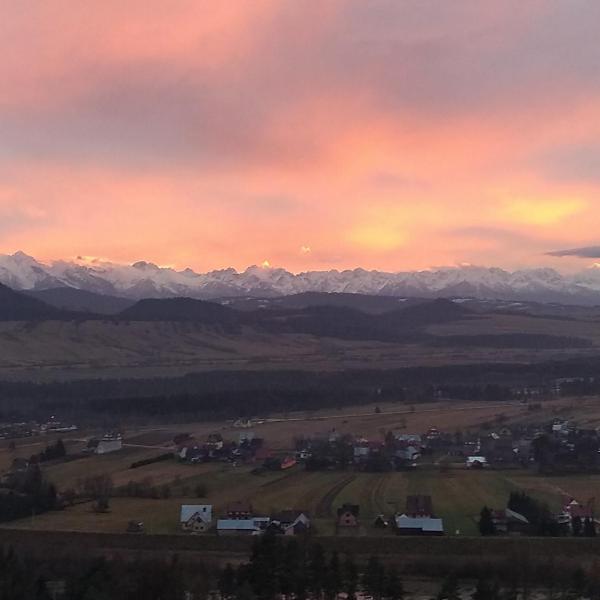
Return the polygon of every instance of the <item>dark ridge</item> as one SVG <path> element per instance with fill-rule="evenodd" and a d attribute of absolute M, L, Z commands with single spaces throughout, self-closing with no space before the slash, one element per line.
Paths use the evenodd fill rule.
<path fill-rule="evenodd" d="M 106 295 L 70 287 L 59 287 L 40 290 L 29 290 L 22 293 L 42 301 L 58 309 L 86 313 L 95 313 L 105 315 L 115 315 L 132 306 L 136 301 L 114 296 Z"/>
<path fill-rule="evenodd" d="M 52 319 L 56 320 L 71 319 L 72 314 L 60 310 L 30 296 L 17 292 L 0 283 L 0 321 L 35 321 Z"/>
<path fill-rule="evenodd" d="M 240 321 L 238 312 L 217 303 L 210 302 L 188 298 L 172 298 L 170 299 L 146 299 L 137 302 L 132 306 L 119 313 L 118 318 L 122 320 L 133 321 L 182 321 L 195 322 L 210 325 L 220 325 L 229 328 L 237 327 Z"/>
<path fill-rule="evenodd" d="M 407 307 L 427 300 L 416 298 L 405 298 L 354 293 L 322 292 L 303 292 L 296 294 L 271 298 L 255 298 L 251 297 L 239 298 L 223 298 L 218 300 L 223 304 L 240 311 L 249 311 L 271 309 L 283 310 L 287 309 L 297 310 L 311 307 L 324 306 L 348 308 L 371 314 L 380 314 Z"/>

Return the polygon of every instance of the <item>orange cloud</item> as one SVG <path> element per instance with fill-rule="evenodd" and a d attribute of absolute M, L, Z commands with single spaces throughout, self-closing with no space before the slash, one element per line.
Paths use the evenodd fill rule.
<path fill-rule="evenodd" d="M 511 266 L 566 263 L 544 253 L 552 248 L 594 245 L 600 225 L 597 170 L 591 158 L 600 146 L 600 86 L 596 75 L 598 6 L 549 8 L 546 2 L 468 3 L 413 3 L 353 0 L 316 3 L 270 0 L 242 3 L 140 0 L 75 3 L 27 0 L 0 8 L 0 76 L 5 94 L 0 95 L 0 251 L 23 249 L 44 259 L 82 255 L 126 261 L 140 259 L 201 269 L 269 262 L 293 269 L 363 267 L 396 270 L 462 262 Z"/>

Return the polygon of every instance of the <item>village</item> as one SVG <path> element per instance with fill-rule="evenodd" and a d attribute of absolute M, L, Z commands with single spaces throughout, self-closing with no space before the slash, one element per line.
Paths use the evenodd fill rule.
<path fill-rule="evenodd" d="M 55 528 L 68 521 L 69 527 L 140 534 L 159 531 L 212 535 L 260 535 L 268 531 L 284 535 L 369 536 L 405 535 L 428 536 L 595 536 L 598 528 L 594 503 L 595 490 L 588 484 L 600 471 L 599 456 L 600 438 L 595 427 L 561 416 L 541 421 L 534 404 L 499 412 L 486 411 L 474 426 L 438 427 L 442 420 L 426 413 L 418 417 L 421 426 L 415 426 L 411 415 L 390 418 L 372 409 L 373 425 L 364 434 L 352 433 L 352 421 L 341 417 L 331 422 L 309 419 L 292 428 L 286 441 L 283 421 L 237 420 L 212 429 L 208 423 L 199 431 L 195 429 L 134 434 L 114 427 L 90 435 L 83 431 L 68 432 L 39 437 L 40 451 L 27 454 L 29 443 L 16 450 L 5 443 L 6 469 L 0 481 L 3 490 L 15 492 L 38 471 L 57 487 L 52 511 L 37 507 L 33 526 Z M 32 526 L 32 520 L 14 520 L 20 513 L 11 506 L 3 517 L 6 526 Z M 461 494 L 461 489 L 472 489 L 467 504 Z"/>

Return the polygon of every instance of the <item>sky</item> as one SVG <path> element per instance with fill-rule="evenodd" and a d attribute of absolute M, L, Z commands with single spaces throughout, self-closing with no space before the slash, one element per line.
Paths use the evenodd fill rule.
<path fill-rule="evenodd" d="M 120 262 L 147 261 L 200 271 L 268 262 L 294 271 L 360 267 L 396 271 L 466 263 L 511 268 L 546 266 L 572 271 L 600 261 L 600 3 L 596 0 L 321 0 L 205 0 L 87 0 L 9 0 L 0 4 L 0 252 L 24 251 L 44 260 L 86 255 Z"/>

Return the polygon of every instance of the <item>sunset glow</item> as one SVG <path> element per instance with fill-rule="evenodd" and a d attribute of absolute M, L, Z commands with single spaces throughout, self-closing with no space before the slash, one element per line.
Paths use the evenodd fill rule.
<path fill-rule="evenodd" d="M 258 264 L 297 270 L 362 267 L 392 271 L 469 263 L 513 268 L 546 265 L 568 270 L 591 265 L 593 260 L 545 255 L 552 251 L 600 244 L 600 46 L 597 42 L 600 2 L 482 1 L 327 0 L 323 2 L 268 0 L 222 2 L 145 0 L 89 2 L 23 0 L 2 5 L 0 16 L 0 253 L 22 250 L 41 259 L 95 257 L 118 262 L 148 261 L 201 271 Z"/>

